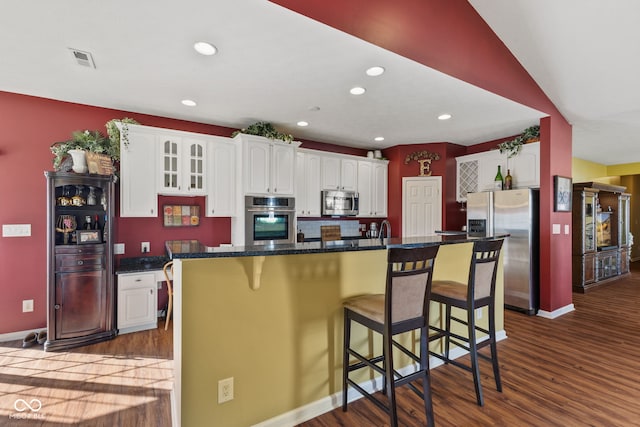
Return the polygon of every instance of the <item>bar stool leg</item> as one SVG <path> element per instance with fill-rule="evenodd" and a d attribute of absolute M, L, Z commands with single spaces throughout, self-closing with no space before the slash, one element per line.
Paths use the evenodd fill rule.
<path fill-rule="evenodd" d="M 421 328 L 421 334 L 420 343 L 421 347 L 420 352 L 420 367 L 422 371 L 423 389 L 423 397 L 427 422 L 427 426 L 433 426 L 435 425 L 433 413 L 433 409 L 431 391 L 431 387 L 429 371 L 428 333 L 428 326 Z"/>
<path fill-rule="evenodd" d="M 350 318 L 345 311 L 344 318 L 344 325 L 343 360 L 343 401 L 342 408 L 343 412 L 347 412 L 348 389 L 347 380 L 349 372 L 349 353 L 350 341 L 351 323 Z"/>
<path fill-rule="evenodd" d="M 493 368 L 494 376 L 496 384 L 497 391 L 502 392 L 501 378 L 500 376 L 498 359 L 497 348 L 496 332 L 495 323 L 495 314 L 494 305 L 490 303 L 489 308 L 489 328 L 491 344 L 490 343 L 491 356 Z"/>
<path fill-rule="evenodd" d="M 446 330 L 445 343 L 445 360 L 446 358 L 445 364 L 449 363 L 450 357 L 450 343 L 451 325 L 452 307 L 450 304 L 446 304 L 446 325 L 445 332 Z"/>
<path fill-rule="evenodd" d="M 471 308 L 467 310 L 467 317 L 469 340 L 469 350 L 471 362 L 471 368 L 473 375 L 474 383 L 477 399 L 477 403 L 479 406 L 483 406 L 483 398 L 480 380 L 480 372 L 479 368 L 476 338 L 475 327 L 475 309 Z"/>
<path fill-rule="evenodd" d="M 389 414 L 391 427 L 397 427 L 398 425 L 396 402 L 395 385 L 395 381 L 393 367 L 392 337 L 384 334 L 383 339 L 383 349 L 385 356 L 385 376 L 387 388 L 387 392 L 386 392 L 389 402 Z"/>

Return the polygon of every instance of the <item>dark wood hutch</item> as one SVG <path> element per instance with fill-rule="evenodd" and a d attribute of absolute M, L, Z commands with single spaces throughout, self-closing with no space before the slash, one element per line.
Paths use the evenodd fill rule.
<path fill-rule="evenodd" d="M 106 340 L 116 337 L 114 310 L 113 239 L 114 197 L 114 176 L 57 172 L 45 172 L 47 183 L 47 231 L 48 273 L 47 296 L 48 313 L 47 322 L 47 340 L 44 345 L 44 350 L 61 350 Z"/>
<path fill-rule="evenodd" d="M 629 210 L 630 194 L 625 193 L 626 187 L 594 182 L 574 183 L 573 190 L 573 243 L 572 247 L 573 261 L 573 291 L 584 292 L 594 287 L 612 280 L 629 273 L 630 246 L 629 229 Z"/>

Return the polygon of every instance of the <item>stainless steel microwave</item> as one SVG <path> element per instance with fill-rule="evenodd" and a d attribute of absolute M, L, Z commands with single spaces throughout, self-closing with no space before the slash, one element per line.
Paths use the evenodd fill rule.
<path fill-rule="evenodd" d="M 357 192 L 352 191 L 325 190 L 321 192 L 321 204 L 322 208 L 321 211 L 322 215 L 339 216 L 354 216 L 359 214 L 359 196 Z"/>

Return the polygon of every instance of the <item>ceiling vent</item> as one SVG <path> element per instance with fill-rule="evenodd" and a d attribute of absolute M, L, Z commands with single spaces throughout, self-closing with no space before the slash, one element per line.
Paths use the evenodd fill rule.
<path fill-rule="evenodd" d="M 83 51 L 77 49 L 69 48 L 73 55 L 79 65 L 96 69 L 95 64 L 93 59 L 91 53 Z"/>

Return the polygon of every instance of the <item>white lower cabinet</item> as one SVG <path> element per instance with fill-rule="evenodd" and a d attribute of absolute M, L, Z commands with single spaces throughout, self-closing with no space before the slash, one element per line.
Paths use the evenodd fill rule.
<path fill-rule="evenodd" d="M 149 329 L 157 328 L 157 293 L 156 276 L 154 272 L 144 273 L 118 274 L 117 289 L 117 327 L 120 334 L 134 332 Z"/>

